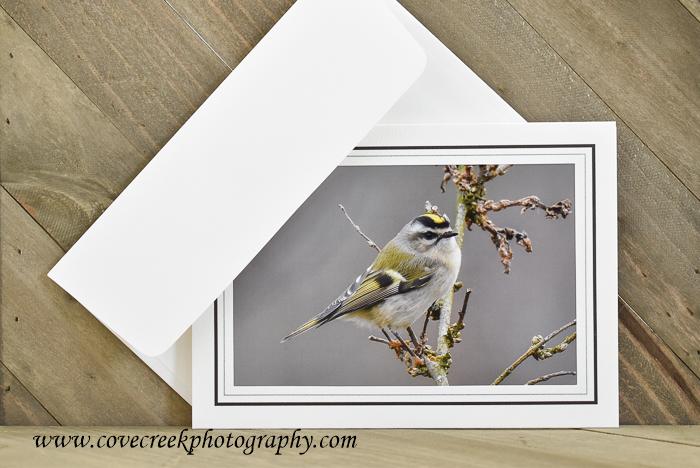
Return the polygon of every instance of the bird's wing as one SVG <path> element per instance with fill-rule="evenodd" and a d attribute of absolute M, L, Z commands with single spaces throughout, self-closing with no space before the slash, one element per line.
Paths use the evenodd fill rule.
<path fill-rule="evenodd" d="M 394 295 L 404 293 L 421 287 L 427 284 L 433 276 L 432 272 L 427 272 L 420 276 L 413 278 L 407 278 L 397 271 L 392 269 L 384 269 L 376 271 L 369 272 L 359 285 L 342 303 L 332 315 L 332 320 L 351 312 L 371 307 Z"/>
<path fill-rule="evenodd" d="M 313 317 L 281 340 L 282 343 L 313 328 L 318 327 L 332 320 L 337 317 L 337 313 L 345 301 L 353 295 L 362 285 L 364 281 L 371 273 L 371 267 L 358 277 L 357 277 L 355 281 L 322 312 Z"/>
<path fill-rule="evenodd" d="M 330 304 L 328 306 L 318 317 L 325 317 L 329 316 L 340 308 L 344 302 L 354 294 L 362 285 L 368 276 L 372 274 L 372 267 L 369 267 L 364 273 L 357 277 L 353 283 L 349 285 L 347 289 Z"/>
<path fill-rule="evenodd" d="M 348 313 L 373 306 L 394 295 L 406 292 L 423 286 L 431 280 L 433 273 L 424 271 L 411 275 L 407 273 L 406 277 L 394 269 L 383 269 L 373 270 L 374 265 L 361 275 L 335 300 L 322 312 L 309 320 L 294 331 L 281 340 L 284 342 L 309 330 L 320 326 Z"/>

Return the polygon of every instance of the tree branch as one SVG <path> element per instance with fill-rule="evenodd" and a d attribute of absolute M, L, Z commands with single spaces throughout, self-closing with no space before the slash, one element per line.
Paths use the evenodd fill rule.
<path fill-rule="evenodd" d="M 506 378 L 521 364 L 528 358 L 535 355 L 541 350 L 542 346 L 564 330 L 576 324 L 576 320 L 573 320 L 548 335 L 544 338 L 540 335 L 534 336 L 531 341 L 531 346 L 509 366 L 493 381 L 492 385 L 498 385 Z M 574 340 L 577 334 L 574 332 L 565 339 L 564 341 L 569 340 L 560 352 L 564 351 L 570 342 Z M 539 359 L 545 359 L 557 353 L 552 353 L 547 356 L 542 355 Z"/>
<path fill-rule="evenodd" d="M 543 339 L 543 344 L 545 344 L 562 332 L 567 329 L 575 325 L 576 324 L 576 320 L 575 319 L 567 323 L 558 329 L 555 330 L 548 335 Z"/>
<path fill-rule="evenodd" d="M 562 342 L 557 345 L 553 347 L 543 348 L 539 349 L 533 356 L 536 360 L 541 360 L 546 359 L 554 355 L 565 351 L 570 343 L 574 341 L 576 337 L 576 332 L 573 332 L 565 338 Z"/>
<path fill-rule="evenodd" d="M 451 357 L 448 351 L 454 344 L 454 340 L 451 339 L 450 328 L 451 311 L 455 293 L 455 289 L 451 288 L 447 295 L 441 299 L 440 308 L 440 313 L 438 321 L 438 337 L 436 353 L 442 360 L 445 365 L 436 370 L 440 378 L 436 382 L 440 385 L 449 385 L 447 377 L 447 371 L 451 362 Z M 461 196 L 457 195 L 457 208 L 454 229 L 458 234 L 455 239 L 461 251 L 466 227 L 466 206 L 463 201 Z"/>
<path fill-rule="evenodd" d="M 539 383 L 544 382 L 556 377 L 570 375 L 576 376 L 576 371 L 560 371 L 558 372 L 550 373 L 528 381 L 525 385 L 535 385 Z"/>
<path fill-rule="evenodd" d="M 514 165 L 479 165 L 479 169 L 478 182 L 482 184 L 491 180 L 499 176 L 505 175 L 510 169 Z"/>
<path fill-rule="evenodd" d="M 511 207 L 517 206 L 521 207 L 521 213 L 525 213 L 528 210 L 540 209 L 544 211 L 546 218 L 551 219 L 565 218 L 572 212 L 572 202 L 567 199 L 558 202 L 550 206 L 546 205 L 540 201 L 539 197 L 532 195 L 515 200 L 509 200 L 505 199 L 500 201 L 488 200 L 479 205 L 477 209 L 479 213 L 494 212 L 498 212 Z"/>
<path fill-rule="evenodd" d="M 369 341 L 377 342 L 380 343 L 390 346 L 391 343 L 388 340 L 370 335 L 368 338 Z"/>
<path fill-rule="evenodd" d="M 463 205 L 466 209 L 465 217 L 467 230 L 471 230 L 471 226 L 475 224 L 488 233 L 497 250 L 506 274 L 510 272 L 513 254 L 510 243 L 513 239 L 529 253 L 532 253 L 532 242 L 526 233 L 509 227 L 498 227 L 489 217 L 489 213 L 501 211 L 514 206 L 520 206 L 523 211 L 539 209 L 544 210 L 546 219 L 566 218 L 572 211 L 572 202 L 566 199 L 549 206 L 545 205 L 537 196 L 532 195 L 515 200 L 505 200 L 495 201 L 486 199 L 486 183 L 495 178 L 506 174 L 513 165 L 495 165 L 463 166 L 447 165 L 444 169 L 444 175 L 440 187 L 444 193 L 447 182 L 451 180 L 455 185 L 458 192 L 458 206 Z"/>

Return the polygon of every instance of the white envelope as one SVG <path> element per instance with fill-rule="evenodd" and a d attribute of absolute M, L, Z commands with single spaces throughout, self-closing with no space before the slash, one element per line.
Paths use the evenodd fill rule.
<path fill-rule="evenodd" d="M 191 398 L 191 354 L 189 328 L 227 285 L 238 275 L 303 202 L 375 125 L 498 122 L 522 122 L 522 118 L 401 6 L 393 0 L 300 0 L 290 9 L 49 273 L 50 277 L 75 298 L 128 345 L 188 402 Z"/>

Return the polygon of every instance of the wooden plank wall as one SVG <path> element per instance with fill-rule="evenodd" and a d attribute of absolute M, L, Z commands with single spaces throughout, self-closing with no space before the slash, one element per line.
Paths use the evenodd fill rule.
<path fill-rule="evenodd" d="M 65 2 L 0 0 L 0 158 L 2 262 L 0 376 L 2 383 L 0 418 L 2 423 L 83 424 L 189 424 L 189 407 L 86 311 L 45 277 L 47 271 L 292 4 L 286 0 Z M 518 0 L 485 2 L 402 0 L 404 6 L 529 121 L 617 120 L 619 137 L 620 357 L 621 423 L 700 423 L 700 293 L 700 80 L 700 25 L 696 0 L 640 0 L 627 2 Z"/>

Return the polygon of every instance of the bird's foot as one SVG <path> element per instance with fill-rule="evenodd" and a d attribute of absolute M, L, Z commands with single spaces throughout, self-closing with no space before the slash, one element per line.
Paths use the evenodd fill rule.
<path fill-rule="evenodd" d="M 384 328 L 380 328 L 381 332 L 386 338 L 388 347 L 394 351 L 400 360 L 403 353 L 403 348 L 401 340 L 393 339 L 387 332 Z"/>
<path fill-rule="evenodd" d="M 391 334 L 398 340 L 402 348 L 412 356 L 414 357 L 416 356 L 415 351 L 411 349 L 411 348 L 401 337 L 397 332 L 391 329 L 390 330 Z"/>

